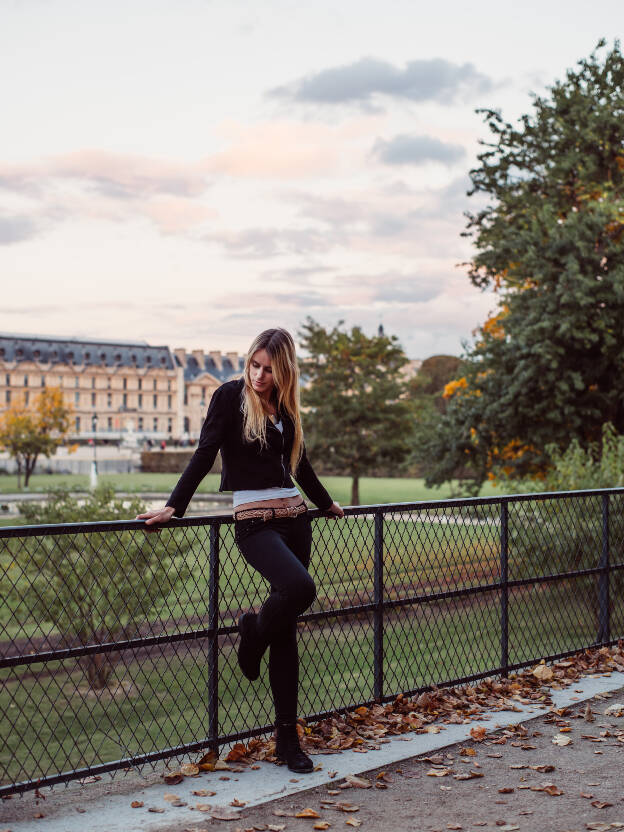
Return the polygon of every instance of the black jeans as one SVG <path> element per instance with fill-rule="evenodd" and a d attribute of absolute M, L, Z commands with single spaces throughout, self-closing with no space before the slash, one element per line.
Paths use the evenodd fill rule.
<path fill-rule="evenodd" d="M 260 517 L 235 521 L 235 540 L 246 561 L 270 582 L 271 591 L 262 605 L 257 618 L 258 636 L 269 648 L 269 679 L 275 706 L 276 721 L 293 721 L 297 715 L 298 675 L 298 658 L 296 620 L 312 603 L 316 595 L 316 587 L 307 569 L 310 560 L 311 542 L 311 522 L 306 513 L 294 518 L 282 518 L 265 521 Z"/>

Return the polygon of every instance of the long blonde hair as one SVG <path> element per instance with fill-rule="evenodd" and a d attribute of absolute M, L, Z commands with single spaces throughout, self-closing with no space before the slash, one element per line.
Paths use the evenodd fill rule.
<path fill-rule="evenodd" d="M 242 403 L 244 439 L 249 442 L 258 440 L 266 447 L 266 412 L 262 399 L 252 387 L 250 375 L 251 360 L 256 352 L 265 349 L 270 358 L 273 379 L 277 397 L 277 408 L 285 410 L 294 423 L 294 439 L 290 459 L 290 468 L 292 472 L 296 471 L 303 449 L 303 435 L 300 412 L 299 374 L 293 338 L 286 329 L 276 328 L 266 330 L 259 334 L 252 343 L 246 357 L 244 371 L 244 394 Z"/>

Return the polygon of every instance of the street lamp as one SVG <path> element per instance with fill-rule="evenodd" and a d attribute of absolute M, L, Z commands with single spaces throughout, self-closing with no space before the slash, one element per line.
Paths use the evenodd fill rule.
<path fill-rule="evenodd" d="M 92 430 L 93 436 L 92 440 L 93 444 L 93 460 L 91 464 L 90 485 L 92 490 L 96 490 L 98 478 L 97 469 L 96 446 L 96 435 L 98 420 L 97 414 L 95 412 L 92 416 Z"/>

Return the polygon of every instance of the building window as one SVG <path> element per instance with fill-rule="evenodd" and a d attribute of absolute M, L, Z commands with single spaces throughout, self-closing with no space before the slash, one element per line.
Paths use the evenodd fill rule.
<path fill-rule="evenodd" d="M 168 424 L 167 430 L 170 435 L 172 432 L 172 419 L 170 418 L 169 417 L 167 425 Z"/>
<path fill-rule="evenodd" d="M 5 398 L 6 404 L 10 404 L 11 400 L 11 392 L 10 390 L 6 390 L 5 394 Z"/>
<path fill-rule="evenodd" d="M 11 378 L 9 373 L 6 373 L 5 378 L 5 380 L 6 386 L 10 386 L 10 378 Z"/>
<path fill-rule="evenodd" d="M 80 433 L 80 416 L 76 416 L 75 421 L 75 429 L 77 433 Z"/>
<path fill-rule="evenodd" d="M 74 402 L 77 406 L 80 402 L 80 393 L 77 391 L 76 390 L 74 397 Z"/>
<path fill-rule="evenodd" d="M 109 391 L 112 387 L 112 381 L 111 377 L 108 377 L 107 382 L 107 389 L 109 389 Z"/>
<path fill-rule="evenodd" d="M 138 389 L 141 390 L 142 390 L 142 378 L 139 378 L 138 381 Z"/>
<path fill-rule="evenodd" d="M 112 407 L 112 395 L 111 393 L 107 393 L 107 407 L 110 408 Z"/>
<path fill-rule="evenodd" d="M 168 382 L 168 386 L 167 388 L 170 393 L 171 389 L 171 379 L 169 379 Z"/>
<path fill-rule="evenodd" d="M 41 386 L 42 388 L 46 386 L 45 377 L 46 376 L 41 376 Z"/>
<path fill-rule="evenodd" d="M 154 394 L 153 397 L 153 408 L 156 409 L 157 407 L 157 400 L 158 398 L 156 394 Z"/>
<path fill-rule="evenodd" d="M 154 379 L 153 382 L 153 390 L 157 390 L 157 379 Z"/>
<path fill-rule="evenodd" d="M 154 417 L 153 422 L 153 431 L 156 432 L 158 431 L 158 418 L 156 417 Z"/>
<path fill-rule="evenodd" d="M 28 375 L 24 375 L 24 386 L 27 387 L 28 385 Z"/>
<path fill-rule="evenodd" d="M 202 387 L 201 390 L 201 397 L 205 402 L 206 394 L 206 387 Z"/>
<path fill-rule="evenodd" d="M 92 389 L 95 389 L 96 387 L 96 378 L 94 377 L 92 377 L 91 381 L 91 385 Z"/>
<path fill-rule="evenodd" d="M 113 427 L 113 422 L 112 417 L 107 417 L 107 429 L 109 432 L 112 431 Z"/>
<path fill-rule="evenodd" d="M 184 395 L 184 405 L 188 405 L 188 394 L 186 389 L 185 388 Z"/>
<path fill-rule="evenodd" d="M 127 393 L 124 393 L 123 396 L 123 406 L 125 409 L 128 405 L 127 400 Z"/>
<path fill-rule="evenodd" d="M 173 396 L 169 395 L 167 397 L 167 402 L 168 402 L 167 406 L 169 410 L 172 408 L 172 397 Z"/>
<path fill-rule="evenodd" d="M 138 406 L 140 409 L 143 405 L 143 397 L 142 393 L 139 393 L 137 399 L 138 397 Z"/>
<path fill-rule="evenodd" d="M 123 379 L 122 385 L 124 390 L 127 390 L 127 379 L 125 376 Z"/>
<path fill-rule="evenodd" d="M 143 431 L 144 427 L 144 422 L 143 417 L 139 417 L 138 420 L 138 429 L 139 431 Z"/>
<path fill-rule="evenodd" d="M 91 396 L 91 406 L 94 407 L 96 406 L 96 393 L 92 393 Z"/>

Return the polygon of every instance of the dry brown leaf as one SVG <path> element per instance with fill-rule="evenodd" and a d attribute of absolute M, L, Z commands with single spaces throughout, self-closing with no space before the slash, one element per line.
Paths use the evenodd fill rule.
<path fill-rule="evenodd" d="M 448 823 L 446 827 L 449 830 L 462 830 L 463 828 L 460 824 L 452 823 Z"/>
<path fill-rule="evenodd" d="M 165 809 L 158 807 L 149 807 L 147 811 L 151 813 L 164 813 Z"/>
<path fill-rule="evenodd" d="M 282 832 L 286 828 L 286 824 L 268 824 L 266 828 L 272 832 Z"/>
<path fill-rule="evenodd" d="M 602 809 L 613 806 L 613 804 L 605 801 L 602 801 L 596 800 L 591 802 L 591 805 L 595 807 L 595 808 Z"/>
<path fill-rule="evenodd" d="M 451 773 L 451 768 L 440 768 L 438 769 L 431 769 L 426 772 L 426 776 L 437 777 L 445 777 Z"/>
<path fill-rule="evenodd" d="M 198 796 L 202 797 L 207 796 L 212 796 L 216 795 L 216 792 L 206 789 L 198 789 L 191 792 L 194 796 Z"/>
<path fill-rule="evenodd" d="M 360 807 L 354 804 L 346 802 L 336 804 L 336 808 L 343 812 L 351 813 L 359 811 Z"/>
<path fill-rule="evenodd" d="M 131 808 L 142 808 L 145 804 L 141 801 L 135 800 L 131 802 Z"/>
<path fill-rule="evenodd" d="M 241 817 L 240 813 L 233 811 L 227 809 L 227 807 L 215 807 L 211 812 L 211 818 L 213 819 L 226 821 L 235 820 L 239 819 Z"/>
<path fill-rule="evenodd" d="M 180 767 L 180 771 L 182 775 L 187 776 L 195 776 L 199 774 L 199 768 L 197 764 L 191 763 L 186 763 Z"/>
<path fill-rule="evenodd" d="M 272 810 L 273 815 L 280 817 L 295 817 L 295 813 L 294 810 L 288 810 L 277 808 Z"/>
<path fill-rule="evenodd" d="M 311 808 L 305 808 L 294 815 L 297 818 L 320 818 L 320 815 L 316 811 Z"/>
<path fill-rule="evenodd" d="M 587 799 L 591 799 L 595 796 L 591 793 L 580 792 L 580 796 L 583 798 Z"/>
<path fill-rule="evenodd" d="M 566 746 L 572 743 L 572 739 L 560 733 L 555 735 L 552 739 L 552 743 L 560 747 Z"/>
<path fill-rule="evenodd" d="M 171 772 L 173 773 L 166 774 L 163 778 L 166 784 L 171 785 L 176 785 L 182 782 L 184 776 L 179 772 Z"/>
<path fill-rule="evenodd" d="M 352 774 L 347 774 L 345 777 L 345 781 L 347 782 L 352 786 L 358 788 L 367 789 L 371 788 L 371 782 L 364 777 L 360 777 Z"/>
<path fill-rule="evenodd" d="M 548 666 L 543 663 L 541 663 L 534 668 L 533 668 L 531 672 L 533 676 L 537 679 L 542 682 L 547 682 L 552 680 L 554 675 L 552 668 Z"/>
<path fill-rule="evenodd" d="M 331 825 L 329 822 L 325 821 L 319 821 L 313 825 L 313 828 L 319 830 L 325 830 L 329 829 Z"/>
<path fill-rule="evenodd" d="M 555 765 L 545 764 L 543 765 L 529 765 L 528 768 L 532 770 L 536 771 L 540 773 L 549 773 L 555 770 Z"/>
<path fill-rule="evenodd" d="M 460 750 L 460 755 L 465 756 L 476 756 L 477 753 L 475 749 L 471 747 L 465 747 Z"/>
<path fill-rule="evenodd" d="M 241 801 L 236 798 L 234 798 L 230 803 L 229 805 L 236 807 L 243 807 L 247 804 L 246 803 L 245 801 Z"/>
<path fill-rule="evenodd" d="M 514 793 L 515 789 L 512 787 L 502 787 L 498 789 L 498 792 L 502 794 L 507 794 Z"/>
<path fill-rule="evenodd" d="M 362 821 L 355 818 L 350 818 L 346 819 L 345 824 L 350 826 L 353 827 L 359 827 L 362 823 Z"/>
<path fill-rule="evenodd" d="M 486 734 L 486 728 L 483 726 L 478 726 L 470 729 L 470 735 L 474 741 L 478 742 L 482 742 L 485 738 Z"/>
<path fill-rule="evenodd" d="M 590 703 L 589 702 L 586 706 L 584 713 L 584 719 L 588 722 L 593 722 L 595 721 L 595 717 L 592 710 Z"/>
<path fill-rule="evenodd" d="M 165 793 L 163 796 L 163 800 L 167 802 L 175 802 L 179 800 L 180 799 L 178 795 L 171 793 Z"/>
<path fill-rule="evenodd" d="M 202 765 L 213 764 L 217 761 L 218 757 L 218 752 L 214 750 L 210 750 L 205 754 L 197 761 L 197 765 Z"/>
<path fill-rule="evenodd" d="M 231 771 L 232 769 L 225 761 L 221 760 L 217 760 L 214 765 L 214 770 L 217 771 Z"/>
<path fill-rule="evenodd" d="M 236 762 L 246 757 L 247 753 L 247 749 L 243 743 L 236 743 L 229 752 L 224 759 L 228 762 Z"/>
<path fill-rule="evenodd" d="M 551 796 L 559 796 L 564 794 L 564 792 L 558 788 L 555 784 L 549 783 L 543 784 L 543 785 L 541 790 Z"/>
<path fill-rule="evenodd" d="M 195 805 L 195 809 L 201 812 L 210 812 L 212 808 L 212 804 L 199 803 Z"/>

